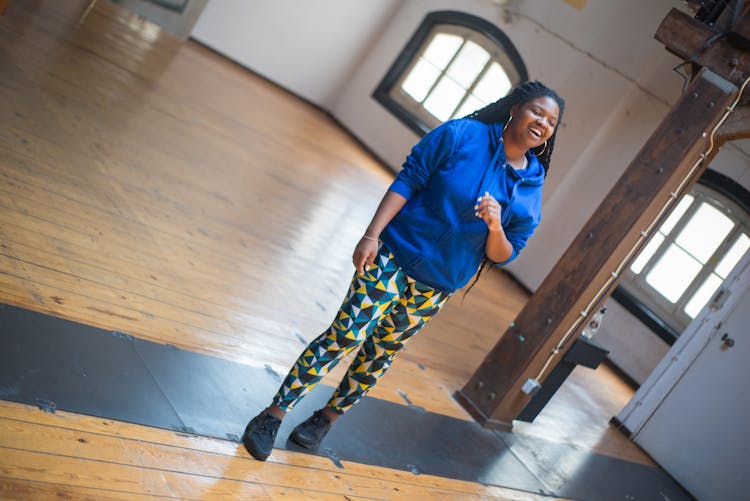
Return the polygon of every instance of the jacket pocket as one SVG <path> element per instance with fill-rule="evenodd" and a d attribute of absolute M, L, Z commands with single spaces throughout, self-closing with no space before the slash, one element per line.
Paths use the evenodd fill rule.
<path fill-rule="evenodd" d="M 418 266 L 428 257 L 427 252 L 434 256 L 440 253 L 443 247 L 450 239 L 455 232 L 452 228 L 449 228 L 430 245 L 425 247 L 420 255 L 414 257 L 406 266 L 407 268 L 412 269 Z"/>

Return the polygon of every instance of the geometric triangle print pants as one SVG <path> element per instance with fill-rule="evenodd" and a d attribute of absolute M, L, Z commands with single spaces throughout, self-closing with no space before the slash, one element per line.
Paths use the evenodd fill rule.
<path fill-rule="evenodd" d="M 273 400 L 273 404 L 288 412 L 303 397 L 347 354 L 359 347 L 359 351 L 350 366 L 347 373 L 326 406 L 337 413 L 342 414 L 362 398 L 377 382 L 390 366 L 397 352 L 403 347 L 407 340 L 415 334 L 435 315 L 450 296 L 408 277 L 396 263 L 394 257 L 382 244 L 374 263 L 362 274 L 355 273 L 348 292 L 331 326 L 309 344 L 297 360 Z"/>

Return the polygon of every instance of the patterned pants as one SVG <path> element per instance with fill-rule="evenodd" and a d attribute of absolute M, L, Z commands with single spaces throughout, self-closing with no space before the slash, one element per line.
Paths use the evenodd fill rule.
<path fill-rule="evenodd" d="M 360 348 L 346 375 L 327 404 L 333 411 L 342 414 L 362 398 L 386 371 L 397 353 L 409 338 L 415 334 L 435 315 L 450 296 L 418 282 L 407 276 L 396 263 L 393 255 L 382 245 L 374 264 L 361 275 L 355 273 L 348 293 L 331 326 L 322 334 L 311 342 L 298 359 L 282 384 L 272 403 L 288 412 L 304 396 L 346 355 L 356 348 Z"/>

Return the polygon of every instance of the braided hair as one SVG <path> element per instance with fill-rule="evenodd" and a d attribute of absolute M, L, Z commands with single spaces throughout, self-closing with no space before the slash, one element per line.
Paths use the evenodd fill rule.
<path fill-rule="evenodd" d="M 486 124 L 507 122 L 510 116 L 510 110 L 515 105 L 521 105 L 533 99 L 540 97 L 549 97 L 555 100 L 559 108 L 558 124 L 561 122 L 565 104 L 564 100 L 554 91 L 538 81 L 526 81 L 513 88 L 508 94 L 497 101 L 472 113 L 464 118 L 477 120 Z M 557 127 L 547 142 L 546 146 L 542 145 L 532 150 L 542 165 L 546 176 L 549 169 L 551 156 L 553 151 L 557 131 Z"/>
<path fill-rule="evenodd" d="M 559 108 L 558 124 L 561 123 L 565 105 L 565 101 L 554 91 L 538 81 L 526 81 L 513 88 L 508 94 L 497 101 L 466 116 L 465 118 L 477 120 L 486 124 L 497 123 L 505 123 L 509 120 L 511 108 L 515 105 L 522 105 L 538 97 L 550 97 L 556 102 Z M 554 146 L 557 130 L 556 126 L 554 131 L 547 143 L 532 150 L 543 167 L 546 178 L 550 165 L 550 161 Z M 473 281 L 464 293 L 464 298 L 477 282 L 483 271 L 491 263 L 486 255 Z"/>

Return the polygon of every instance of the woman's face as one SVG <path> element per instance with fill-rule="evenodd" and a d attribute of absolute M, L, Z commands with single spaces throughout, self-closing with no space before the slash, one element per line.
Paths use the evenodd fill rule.
<path fill-rule="evenodd" d="M 508 128 L 512 137 L 519 145 L 525 149 L 535 148 L 540 146 L 552 136 L 558 123 L 559 115 L 559 106 L 553 98 L 548 96 L 543 96 L 529 100 L 525 103 L 514 106 L 511 110 L 512 120 Z"/>

